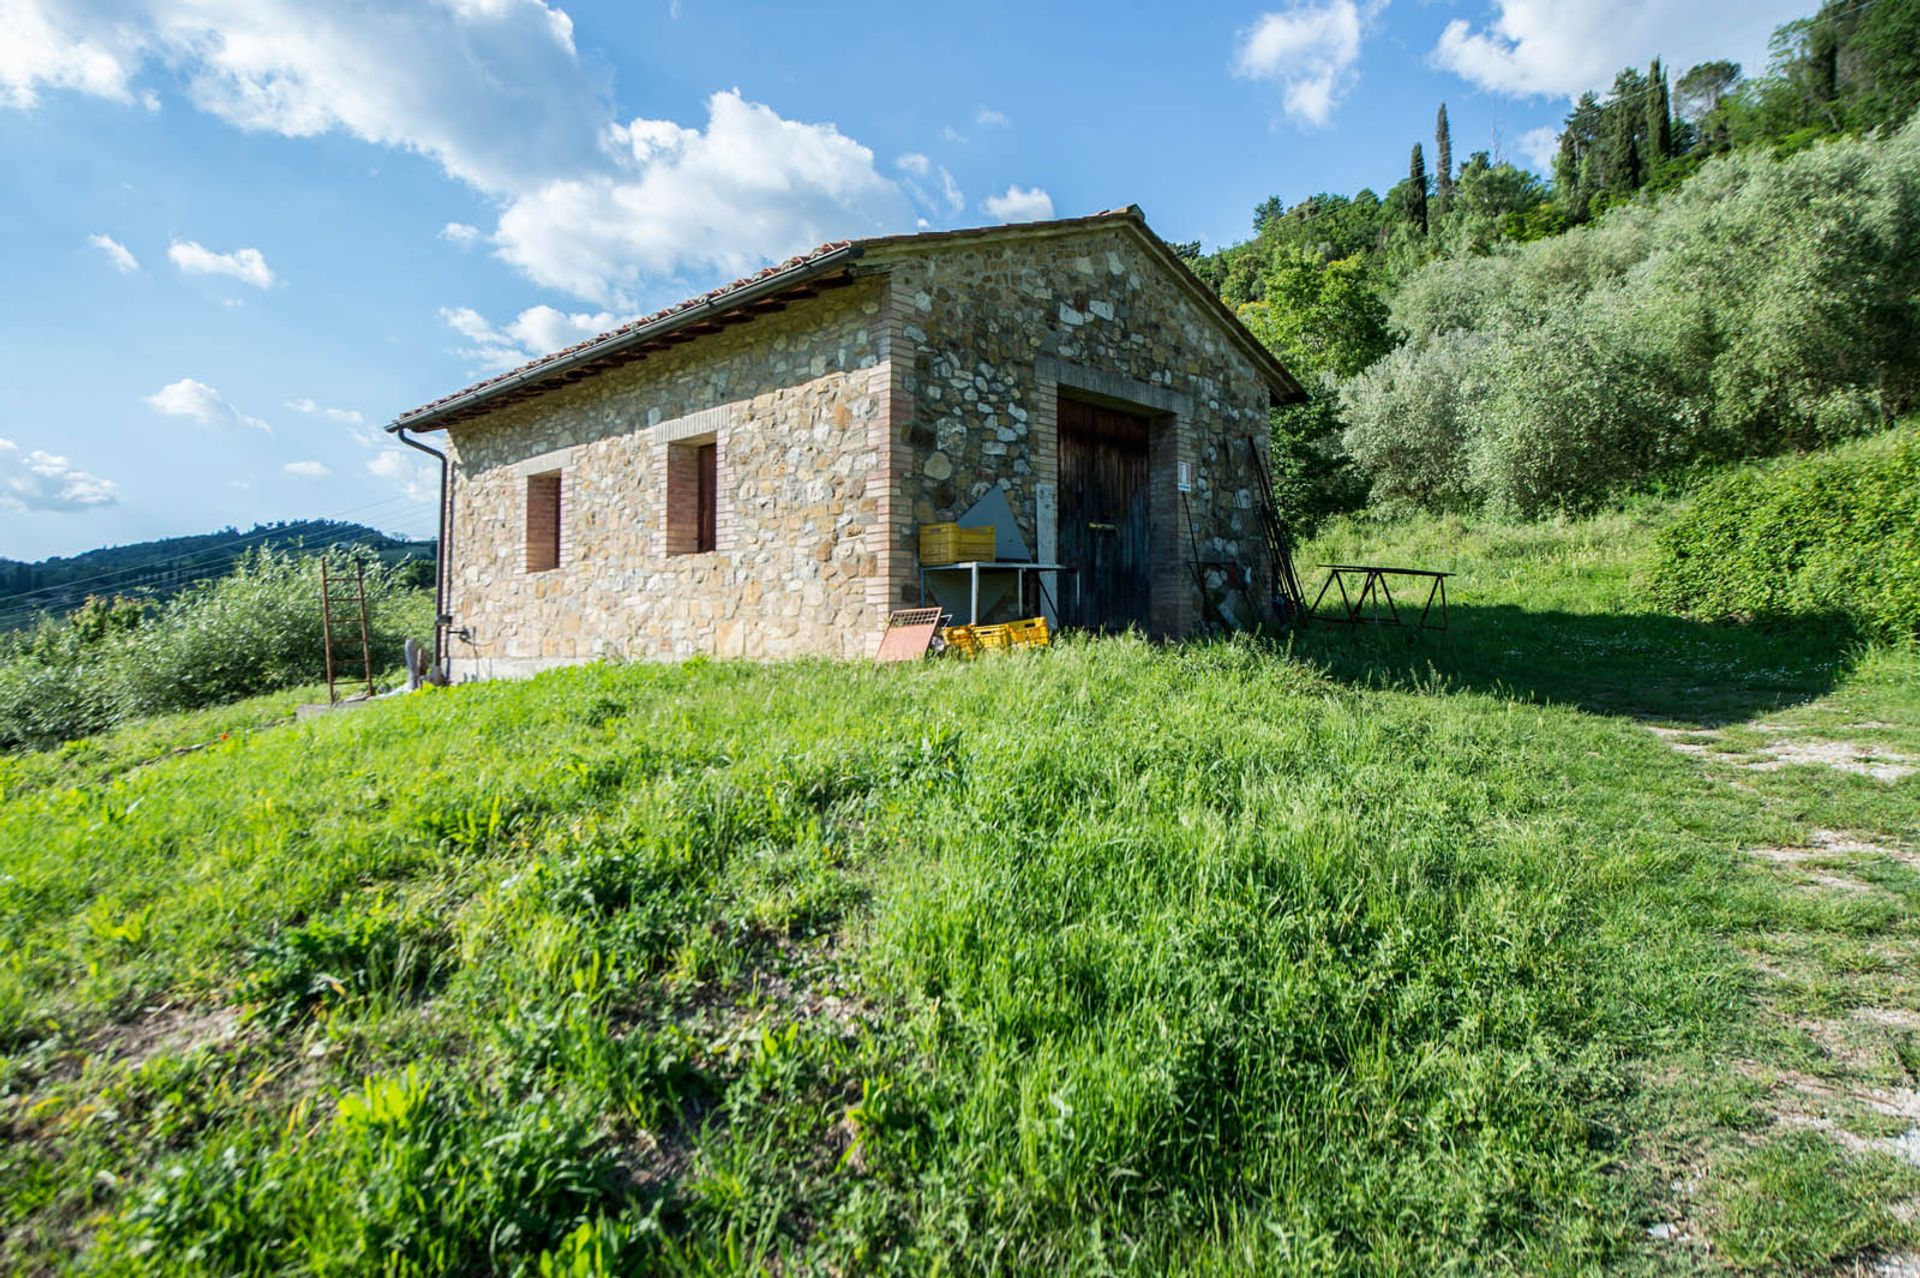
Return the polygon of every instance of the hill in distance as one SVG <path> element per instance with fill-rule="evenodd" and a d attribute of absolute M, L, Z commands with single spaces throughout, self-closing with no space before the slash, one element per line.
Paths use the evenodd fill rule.
<path fill-rule="evenodd" d="M 0 557 L 0 630 L 26 625 L 39 613 L 71 610 L 93 595 L 164 598 L 189 584 L 226 575 L 240 556 L 258 547 L 316 550 L 338 546 L 364 546 L 389 565 L 416 558 L 431 565 L 436 553 L 435 541 L 398 538 L 366 525 L 336 520 L 316 519 L 257 524 L 244 532 L 233 526 L 210 532 L 100 548 L 75 555 L 28 562 Z"/>

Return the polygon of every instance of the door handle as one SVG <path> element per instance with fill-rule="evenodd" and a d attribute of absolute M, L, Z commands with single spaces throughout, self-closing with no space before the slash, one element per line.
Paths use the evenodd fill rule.
<path fill-rule="evenodd" d="M 1112 523 L 1090 522 L 1087 526 L 1090 531 L 1113 532 L 1117 531 L 1117 525 Z"/>

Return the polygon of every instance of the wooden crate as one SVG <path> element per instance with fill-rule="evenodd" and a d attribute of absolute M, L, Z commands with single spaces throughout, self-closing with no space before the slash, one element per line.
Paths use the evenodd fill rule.
<path fill-rule="evenodd" d="M 919 550 L 921 563 L 927 567 L 961 562 L 993 561 L 996 551 L 995 529 L 991 526 L 963 528 L 955 523 L 921 524 Z"/>

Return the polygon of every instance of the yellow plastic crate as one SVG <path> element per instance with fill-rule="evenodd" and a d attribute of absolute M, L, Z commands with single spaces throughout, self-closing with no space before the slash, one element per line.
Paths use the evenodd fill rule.
<path fill-rule="evenodd" d="M 993 560 L 996 552 L 995 530 L 992 526 L 963 528 L 954 523 L 922 524 L 920 531 L 920 558 L 923 565 L 934 566 L 963 562 Z"/>
<path fill-rule="evenodd" d="M 1050 631 L 1044 618 L 1038 617 L 1001 624 L 945 627 L 941 633 L 949 651 L 969 659 L 986 651 L 1009 651 L 1017 647 L 1044 647 L 1050 644 Z"/>
<path fill-rule="evenodd" d="M 1042 616 L 1006 623 L 1005 628 L 1012 646 L 1045 647 L 1050 645 L 1050 632 L 1046 619 Z"/>

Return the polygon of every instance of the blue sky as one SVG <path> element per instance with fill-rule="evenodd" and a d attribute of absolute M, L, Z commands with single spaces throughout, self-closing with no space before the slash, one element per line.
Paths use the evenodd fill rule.
<path fill-rule="evenodd" d="M 1720 55 L 1760 68 L 1771 28 L 1814 7 L 1811 0 L 1426 0 L 1307 0 L 1303 3 L 1053 4 L 543 3 L 538 0 L 423 0 L 383 5 L 332 0 L 0 0 L 0 408 L 0 555 L 25 559 L 257 520 L 343 515 L 406 533 L 432 529 L 432 472 L 378 431 L 393 415 L 485 375 L 815 244 L 846 235 L 1081 213 L 1138 202 L 1162 236 L 1221 244 L 1244 238 L 1259 200 L 1392 185 L 1446 101 L 1459 159 L 1480 148 L 1529 164 L 1574 95 L 1658 54 L 1675 68 Z"/>

